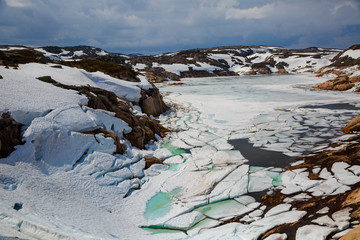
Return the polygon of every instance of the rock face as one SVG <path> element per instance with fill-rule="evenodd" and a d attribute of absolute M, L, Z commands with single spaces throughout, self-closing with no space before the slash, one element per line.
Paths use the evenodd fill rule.
<path fill-rule="evenodd" d="M 360 116 L 358 117 L 357 117 L 351 120 L 342 130 L 343 132 L 347 133 L 351 133 L 360 131 Z"/>
<path fill-rule="evenodd" d="M 353 229 L 342 237 L 341 236 L 340 240 L 356 240 L 360 239 L 360 225 L 357 226 L 357 227 Z"/>
<path fill-rule="evenodd" d="M 34 50 L 29 48 L 30 49 L 22 49 L 6 51 L 0 51 L 0 65 L 6 66 L 9 67 L 17 67 L 19 63 L 20 64 L 24 64 L 32 62 L 45 63 L 49 62 L 50 60 L 42 55 L 42 54 Z"/>
<path fill-rule="evenodd" d="M 147 90 L 142 90 L 142 96 L 139 102 L 140 107 L 141 107 L 143 112 L 150 116 L 151 115 L 155 117 L 159 116 L 160 114 L 165 112 L 169 109 L 165 103 L 164 103 L 161 95 L 158 89 L 154 86 L 152 87 L 154 88 Z"/>
<path fill-rule="evenodd" d="M 15 150 L 14 146 L 24 143 L 21 141 L 20 130 L 20 124 L 19 124 L 12 118 L 6 113 L 2 113 L 2 117 L 0 120 L 0 158 L 4 158 L 8 156 L 11 152 Z"/>

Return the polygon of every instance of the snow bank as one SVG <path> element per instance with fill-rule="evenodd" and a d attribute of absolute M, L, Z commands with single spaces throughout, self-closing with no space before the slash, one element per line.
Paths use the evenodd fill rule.
<path fill-rule="evenodd" d="M 349 56 L 350 57 L 354 59 L 356 59 L 360 58 L 360 49 L 354 50 L 350 49 L 348 50 L 343 53 L 342 53 L 341 57 Z"/>

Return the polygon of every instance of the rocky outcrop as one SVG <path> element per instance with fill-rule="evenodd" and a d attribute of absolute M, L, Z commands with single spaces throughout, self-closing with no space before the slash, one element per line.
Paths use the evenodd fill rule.
<path fill-rule="evenodd" d="M 50 62 L 50 60 L 42 55 L 42 54 L 34 50 L 29 48 L 30 49 L 23 49 L 4 51 L 0 51 L 0 65 L 6 66 L 9 67 L 16 67 L 20 64 L 24 64 L 34 62 L 41 63 L 45 63 Z"/>
<path fill-rule="evenodd" d="M 265 62 L 261 62 L 263 63 L 257 63 L 252 65 L 252 70 L 258 74 L 271 74 L 272 72 Z"/>
<path fill-rule="evenodd" d="M 348 134 L 349 133 L 357 132 L 360 131 L 360 116 L 359 116 L 355 118 L 350 121 L 342 130 L 343 132 Z"/>
<path fill-rule="evenodd" d="M 146 71 L 144 74 L 148 79 L 151 82 L 157 83 L 166 81 L 171 80 L 177 81 L 180 80 L 180 76 L 171 72 L 168 72 L 164 69 L 160 67 L 154 67 L 156 68 L 151 68 L 147 70 Z"/>
<path fill-rule="evenodd" d="M 141 93 L 141 100 L 140 98 L 139 104 L 143 112 L 147 114 L 149 116 L 153 115 L 152 116 L 156 117 L 165 112 L 169 109 L 167 105 L 164 103 L 161 95 L 158 89 L 154 86 L 152 86 L 154 87 L 148 90 L 142 90 Z"/>
<path fill-rule="evenodd" d="M 360 52 L 360 44 L 354 45 L 347 49 L 338 53 L 331 61 L 333 62 L 329 65 L 321 68 L 317 71 L 316 77 L 321 77 L 325 75 L 329 75 L 329 74 L 338 76 L 336 78 L 325 82 L 314 87 L 314 88 L 323 90 L 327 90 L 342 91 L 348 90 L 354 87 L 356 83 L 360 82 L 360 76 L 355 74 L 356 70 L 356 65 L 358 71 L 360 68 L 360 58 L 355 58 Z M 356 86 L 355 92 L 360 92 L 360 86 Z"/>
<path fill-rule="evenodd" d="M 50 77 L 48 76 L 38 78 L 38 79 L 45 82 L 53 84 L 55 86 L 65 89 L 69 89 L 77 91 L 81 94 L 87 96 L 88 100 L 88 107 L 95 109 L 101 109 L 116 113 L 115 116 L 121 119 L 129 125 L 132 129 L 132 131 L 124 137 L 134 146 L 143 149 L 146 144 L 151 140 L 156 140 L 156 134 L 162 137 L 164 137 L 169 130 L 162 126 L 158 121 L 151 118 L 147 116 L 142 116 L 140 117 L 133 114 L 132 108 L 130 104 L 125 100 L 118 97 L 112 92 L 103 89 L 87 86 L 74 86 L 66 85 L 59 83 Z"/>
<path fill-rule="evenodd" d="M 357 226 L 357 227 L 353 229 L 342 237 L 341 236 L 340 240 L 356 240 L 360 239 L 360 225 Z"/>
<path fill-rule="evenodd" d="M 23 144 L 22 139 L 21 141 L 20 129 L 21 125 L 18 123 L 6 113 L 2 113 L 2 117 L 0 120 L 0 158 L 4 158 L 8 156 L 11 152 L 15 150 L 14 146 L 18 145 Z"/>
<path fill-rule="evenodd" d="M 313 87 L 315 89 L 327 90 L 338 91 L 345 91 L 350 89 L 354 87 L 355 84 L 351 82 L 351 80 L 346 76 L 340 76 L 335 79 L 331 80 L 329 80 L 325 82 Z"/>

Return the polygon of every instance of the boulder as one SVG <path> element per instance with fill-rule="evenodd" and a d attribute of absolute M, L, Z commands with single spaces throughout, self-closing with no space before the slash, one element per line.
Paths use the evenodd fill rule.
<path fill-rule="evenodd" d="M 318 85 L 312 88 L 324 90 L 341 91 L 345 91 L 351 89 L 355 84 L 351 82 L 348 76 L 338 76 L 338 77 L 332 80 L 329 80 Z"/>
<path fill-rule="evenodd" d="M 342 237 L 341 236 L 340 240 L 359 240 L 360 238 L 360 225 L 357 226 L 357 227 L 353 229 Z"/>
<path fill-rule="evenodd" d="M 351 83 L 355 83 L 360 82 L 360 75 L 358 76 L 356 76 L 350 77 L 350 81 Z"/>
<path fill-rule="evenodd" d="M 350 121 L 342 130 L 343 132 L 349 134 L 347 133 L 352 133 L 358 131 L 360 131 L 360 116 L 359 116 L 355 118 Z"/>
<path fill-rule="evenodd" d="M 152 165 L 156 164 L 160 164 L 164 165 L 164 163 L 159 159 L 155 157 L 148 157 L 150 158 L 145 158 L 146 166 L 145 164 L 145 169 L 147 169 L 151 167 Z"/>
<path fill-rule="evenodd" d="M 142 90 L 141 93 L 142 96 L 139 102 L 139 104 L 143 112 L 147 114 L 149 116 L 153 115 L 152 116 L 156 117 L 165 112 L 169 109 L 167 105 L 164 103 L 161 95 L 158 89 L 154 86 L 152 86 L 154 87 L 148 90 Z"/>
<path fill-rule="evenodd" d="M 268 63 L 264 62 L 259 62 L 261 63 L 254 63 L 252 66 L 252 70 L 257 72 L 259 74 L 272 74 L 272 72 L 268 66 L 267 67 Z"/>
<path fill-rule="evenodd" d="M 331 90 L 338 91 L 345 91 L 350 89 L 355 85 L 351 83 L 343 83 L 345 84 L 341 84 L 334 86 L 335 87 Z"/>
<path fill-rule="evenodd" d="M 5 113 L 3 113 L 1 118 L 0 121 L 0 158 L 4 158 L 10 155 L 11 152 L 15 150 L 14 146 L 22 144 L 20 133 L 21 124 L 17 123 L 13 118 L 11 118 L 9 114 Z"/>
<path fill-rule="evenodd" d="M 271 70 L 266 66 L 264 67 L 258 68 L 257 70 L 258 74 L 272 74 Z"/>

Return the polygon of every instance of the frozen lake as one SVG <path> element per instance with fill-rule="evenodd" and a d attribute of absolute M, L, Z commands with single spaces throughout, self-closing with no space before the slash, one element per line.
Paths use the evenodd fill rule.
<path fill-rule="evenodd" d="M 161 90 L 168 101 L 191 107 L 198 110 L 202 122 L 212 127 L 217 134 L 229 139 L 249 138 L 257 146 L 263 145 L 267 147 L 289 153 L 293 150 L 303 152 L 304 146 L 302 150 L 298 149 L 291 150 L 284 142 L 305 139 L 308 145 L 314 145 L 327 143 L 330 141 L 324 141 L 342 134 L 340 130 L 351 118 L 357 116 L 360 107 L 357 94 L 349 92 L 316 91 L 310 87 L 325 80 L 307 75 L 287 75 L 252 76 L 205 78 L 183 79 L 184 85 L 176 86 L 160 85 Z M 270 143 L 276 134 L 283 144 L 266 145 L 266 142 Z M 312 147 L 308 146 L 305 150 L 310 151 Z"/>
<path fill-rule="evenodd" d="M 321 176 L 321 180 L 309 180 L 307 171 L 299 169 L 292 171 L 283 169 L 296 158 L 311 151 L 320 151 L 327 147 L 328 143 L 342 138 L 341 128 L 352 118 L 360 114 L 357 94 L 346 92 L 313 91 L 310 87 L 325 80 L 304 75 L 272 75 L 268 76 L 184 79 L 182 86 L 171 86 L 166 83 L 158 85 L 167 103 L 173 104 L 176 111 L 170 111 L 159 117 L 161 123 L 172 130 L 165 138 L 147 145 L 148 149 L 129 148 L 125 154 L 113 154 L 115 147 L 112 140 L 104 137 L 65 132 L 61 135 L 68 145 L 77 150 L 84 148 L 84 152 L 74 168 L 61 170 L 51 173 L 44 173 L 31 161 L 17 161 L 13 164 L 1 164 L 0 179 L 0 191 L 3 198 L 0 204 L 0 235 L 11 236 L 25 235 L 45 239 L 254 239 L 278 225 L 296 222 L 308 213 L 291 207 L 290 201 L 327 196 L 348 191 L 353 183 L 360 182 L 360 166 L 352 166 L 352 171 L 346 171 L 348 166 L 337 163 L 332 166 L 338 173 L 332 174 L 326 168 L 317 170 Z M 286 201 L 274 207 L 261 205 L 263 196 L 274 191 L 287 195 Z M 14 159 L 26 159 L 33 150 L 30 141 L 14 152 Z M 80 112 L 85 120 L 93 113 L 90 108 L 86 114 L 77 104 L 64 109 L 76 116 Z M 164 165 L 156 164 L 145 170 L 145 160 L 149 157 L 155 157 L 163 161 Z M 111 116 L 99 111 L 96 116 L 112 123 Z M 65 148 L 50 148 L 62 156 Z M 298 239 L 320 239 L 303 237 L 301 230 Z M 72 140 L 88 145 L 73 145 Z M 337 226 L 349 226 L 340 221 Z M 86 148 L 94 149 L 88 154 Z M 69 117 L 62 120 L 67 123 Z"/>
<path fill-rule="evenodd" d="M 312 182 L 307 177 L 308 173 L 286 171 L 283 167 L 291 164 L 295 157 L 326 148 L 331 141 L 335 141 L 343 135 L 341 129 L 351 119 L 360 113 L 357 94 L 347 92 L 328 92 L 311 90 L 312 86 L 325 80 L 304 75 L 272 75 L 268 76 L 205 78 L 183 79 L 183 85 L 171 86 L 166 83 L 159 85 L 160 90 L 165 96 L 165 100 L 176 107 L 177 111 L 161 117 L 162 122 L 173 131 L 164 141 L 162 146 L 172 152 L 173 156 L 164 160 L 170 168 L 153 177 L 147 188 L 160 189 L 146 202 L 146 223 L 143 228 L 155 235 L 162 233 L 167 238 L 190 237 L 196 239 L 228 239 L 233 237 L 243 239 L 256 239 L 263 233 L 278 224 L 290 223 L 298 220 L 307 213 L 292 209 L 286 204 L 280 205 L 275 209 L 282 209 L 278 215 L 264 214 L 265 206 L 260 207 L 261 196 L 276 189 L 286 194 L 299 193 L 298 200 L 308 196 L 305 190 L 316 196 L 345 191 L 349 188 L 341 183 L 333 184 L 331 189 L 326 189 L 319 183 L 329 181 Z M 242 223 L 222 224 L 233 217 L 239 217 Z"/>

